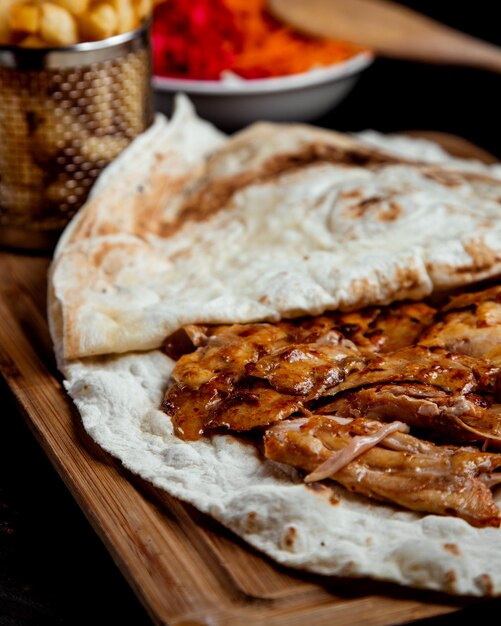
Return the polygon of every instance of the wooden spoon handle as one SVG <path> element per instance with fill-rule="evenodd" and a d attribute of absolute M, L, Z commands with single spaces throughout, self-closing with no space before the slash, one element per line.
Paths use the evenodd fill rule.
<path fill-rule="evenodd" d="M 371 48 L 378 54 L 384 56 L 430 63 L 441 63 L 476 67 L 493 71 L 501 72 L 501 48 L 475 38 L 453 29 L 408 8 L 386 0 L 268 0 L 267 5 L 270 12 L 278 18 L 297 29 L 308 34 L 352 41 Z"/>

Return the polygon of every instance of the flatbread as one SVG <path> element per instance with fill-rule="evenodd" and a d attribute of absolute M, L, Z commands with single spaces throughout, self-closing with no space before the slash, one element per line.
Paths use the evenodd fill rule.
<path fill-rule="evenodd" d="M 501 530 L 474 528 L 461 519 L 417 514 L 350 494 L 341 487 L 306 487 L 296 470 L 264 459 L 257 449 L 227 434 L 187 443 L 174 436 L 170 420 L 159 408 L 174 363 L 158 349 L 168 334 L 183 324 L 193 322 L 246 322 L 389 302 L 403 298 L 421 298 L 435 291 L 497 275 L 501 268 L 501 182 L 486 170 L 472 173 L 426 163 L 368 148 L 355 139 L 306 127 L 259 125 L 228 141 L 195 116 L 188 102 L 182 101 L 172 122 L 161 119 L 104 173 L 91 200 L 63 235 L 49 276 L 49 318 L 60 369 L 89 435 L 133 472 L 216 518 L 239 536 L 282 564 L 326 575 L 366 576 L 411 586 L 477 596 L 501 594 Z M 197 154 L 195 141 L 185 146 L 187 128 L 189 137 L 205 137 Z M 175 165 L 154 170 L 164 158 L 152 157 L 152 149 Z M 146 214 L 140 198 L 146 194 L 151 219 L 135 219 Z"/>
<path fill-rule="evenodd" d="M 416 164 L 369 149 L 349 138 L 338 139 L 337 134 L 301 126 L 258 125 L 229 141 L 202 164 L 206 149 L 188 163 L 183 145 L 186 126 L 210 130 L 195 118 L 184 101 L 180 115 L 164 128 L 161 153 L 147 141 L 155 130 L 117 161 L 112 172 L 98 185 L 96 194 L 63 236 L 52 272 L 52 281 L 63 324 L 62 351 L 67 358 L 159 348 L 168 334 L 187 323 L 247 322 L 318 313 L 331 309 L 352 309 L 374 303 L 383 304 L 403 298 L 421 298 L 438 289 L 454 287 L 498 274 L 501 270 L 500 181 L 482 174 L 457 172 Z M 218 134 L 204 145 L 216 147 L 222 142 Z"/>

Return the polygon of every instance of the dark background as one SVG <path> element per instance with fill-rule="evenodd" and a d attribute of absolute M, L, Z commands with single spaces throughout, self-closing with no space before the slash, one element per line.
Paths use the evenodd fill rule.
<path fill-rule="evenodd" d="M 91 625 L 152 626 L 150 622 L 104 548 L 22 421 L 4 385 L 0 383 L 0 626 L 70 626 Z M 321 125 L 351 132 L 368 128 L 384 131 L 427 129 L 459 134 L 501 157 L 501 142 L 499 127 L 501 76 L 478 70 L 434 66 L 378 59 L 365 73 L 351 95 L 329 115 L 317 121 Z M 481 0 L 466 3 L 435 0 L 401 2 L 475 36 L 501 45 L 501 37 L 495 1 Z M 482 604 L 457 614 L 423 622 L 421 626 L 457 626 L 477 620 L 486 620 L 501 609 L 501 602 L 497 600 L 492 604 Z"/>
<path fill-rule="evenodd" d="M 501 158 L 500 114 L 501 108 L 501 75 L 476 69 L 436 66 L 400 61 L 380 59 L 366 71 L 352 93 L 329 115 L 319 120 L 318 124 L 342 130 L 356 131 L 371 128 L 382 131 L 417 130 L 439 130 L 460 135 L 486 148 Z M 437 0 L 414 0 L 400 3 L 420 11 L 451 26 L 501 46 L 501 31 L 496 9 L 500 6 L 498 0 L 478 0 L 470 2 L 461 2 Z"/>

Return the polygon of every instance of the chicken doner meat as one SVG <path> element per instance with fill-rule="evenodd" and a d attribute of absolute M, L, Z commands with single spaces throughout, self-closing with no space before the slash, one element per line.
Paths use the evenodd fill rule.
<path fill-rule="evenodd" d="M 475 448 L 436 445 L 416 438 L 406 433 L 405 425 L 399 422 L 386 424 L 363 418 L 348 419 L 331 416 L 314 416 L 284 421 L 269 428 L 264 436 L 265 454 L 269 459 L 291 465 L 307 473 L 306 482 L 330 478 L 352 491 L 374 499 L 392 502 L 415 511 L 461 517 L 474 526 L 499 526 L 501 522 L 500 514 L 489 489 L 501 481 L 501 474 L 495 471 L 501 464 L 501 454 L 482 452 Z"/>
<path fill-rule="evenodd" d="M 208 327 L 197 332 L 192 325 L 187 333 L 199 347 L 193 352 L 181 356 L 173 371 L 170 384 L 161 407 L 173 420 L 176 434 L 184 439 L 195 440 L 210 430 L 223 427 L 236 431 L 245 431 L 284 419 L 295 413 L 305 410 L 306 403 L 320 396 L 326 388 L 343 381 L 347 374 L 364 366 L 365 360 L 353 343 L 334 330 L 332 322 L 326 318 L 318 318 L 303 325 L 290 323 L 268 324 L 254 324 Z"/>
<path fill-rule="evenodd" d="M 443 307 L 441 319 L 434 325 L 424 332 L 420 340 L 421 345 L 432 347 L 441 347 L 449 351 L 477 357 L 483 357 L 492 362 L 494 354 L 498 353 L 498 361 L 501 345 L 501 285 L 477 292 L 462 294 L 453 298 L 447 305 Z"/>
<path fill-rule="evenodd" d="M 319 410 L 323 413 L 334 413 L 346 417 L 364 417 L 386 421 L 398 419 L 413 427 L 450 442 L 486 441 L 495 446 L 501 446 L 501 407 L 495 400 L 500 369 L 482 360 L 464 355 L 450 353 L 440 348 L 432 349 L 422 346 L 414 346 L 380 356 L 371 360 L 364 369 L 352 374 L 344 381 L 325 393 L 335 396 L 335 400 Z"/>
<path fill-rule="evenodd" d="M 307 472 L 306 482 L 330 479 L 359 494 L 422 512 L 459 516 L 475 526 L 500 526 L 500 515 L 490 489 L 501 482 L 501 455 L 460 444 L 478 443 L 501 448 L 501 405 L 496 402 L 501 388 L 500 287 L 455 297 L 439 311 L 425 303 L 403 303 L 346 313 L 338 312 L 272 324 L 188 325 L 167 340 L 164 351 L 177 360 L 162 406 L 172 420 L 176 435 L 192 441 L 221 428 L 236 432 L 252 430 L 260 437 L 264 431 L 265 456 Z M 417 439 L 415 434 L 445 445 Z"/>
<path fill-rule="evenodd" d="M 385 353 L 413 345 L 425 330 L 429 328 L 434 321 L 436 309 L 422 302 L 404 302 L 385 307 L 369 307 L 353 312 L 335 314 L 336 328 L 344 335 L 352 341 L 364 352 Z"/>

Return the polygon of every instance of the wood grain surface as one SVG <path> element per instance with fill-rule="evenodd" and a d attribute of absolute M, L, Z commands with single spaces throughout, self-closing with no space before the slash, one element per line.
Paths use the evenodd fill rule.
<path fill-rule="evenodd" d="M 48 258 L 2 252 L 0 260 L 0 370 L 13 392 L 30 428 L 155 623 L 173 626 L 210 626 L 239 625 L 302 626 L 306 624 L 348 626 L 365 623 L 377 626 L 393 625 L 447 613 L 468 605 L 472 601 L 363 580 L 346 580 L 313 576 L 280 567 L 247 546 L 218 524 L 190 507 L 160 491 L 124 470 L 120 463 L 97 447 L 83 430 L 79 416 L 65 392 L 55 365 L 45 314 L 46 274 L 49 262 Z"/>

